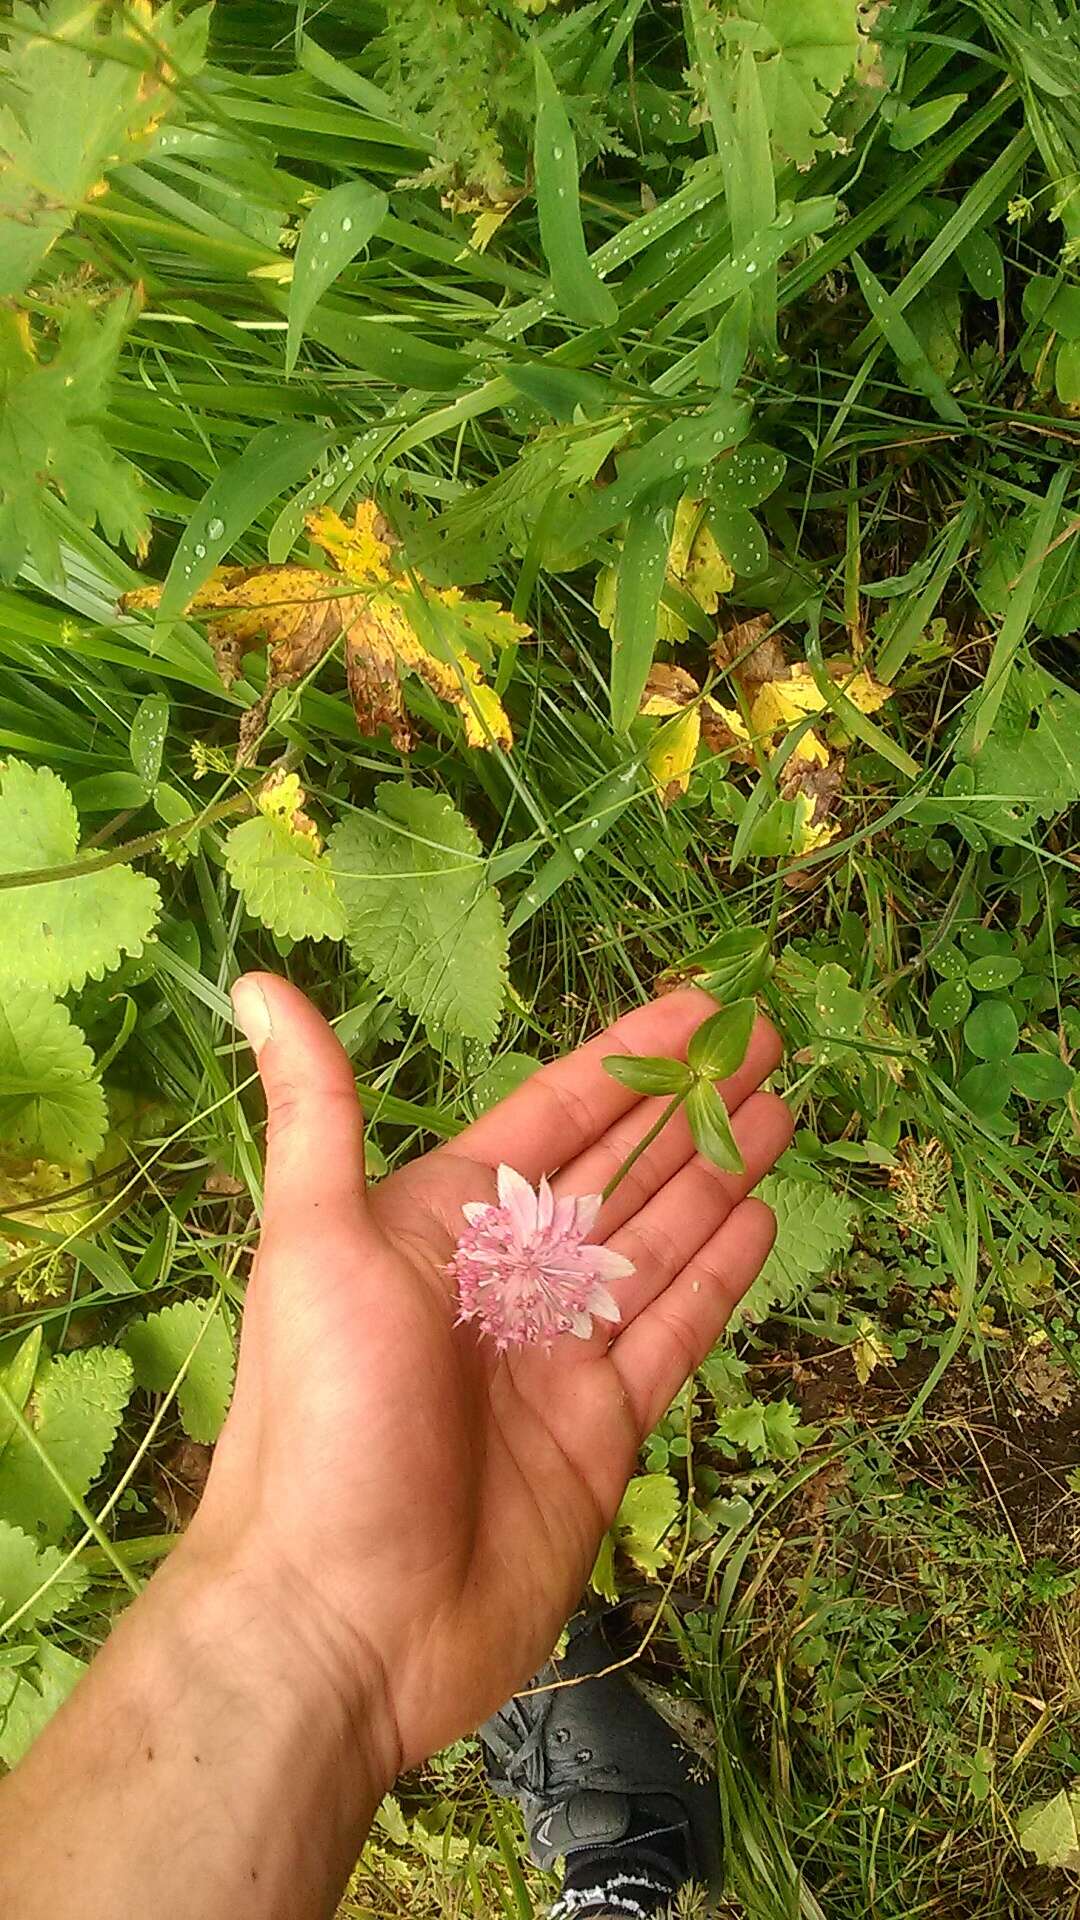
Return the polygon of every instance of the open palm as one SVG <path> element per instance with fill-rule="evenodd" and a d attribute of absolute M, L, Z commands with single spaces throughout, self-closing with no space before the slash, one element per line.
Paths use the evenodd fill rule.
<path fill-rule="evenodd" d="M 639 1445 L 716 1337 L 772 1245 L 772 1214 L 748 1193 L 789 1141 L 790 1118 L 778 1097 L 755 1090 L 780 1058 L 776 1033 L 759 1020 L 744 1066 L 724 1088 L 747 1171 L 735 1179 L 700 1160 L 681 1115 L 666 1128 L 604 1207 L 595 1236 L 635 1262 L 635 1275 L 614 1285 L 622 1322 L 598 1323 L 589 1341 L 561 1337 L 550 1354 L 531 1348 L 500 1357 L 472 1326 L 460 1326 L 445 1267 L 461 1227 L 464 1201 L 495 1198 L 494 1168 L 504 1161 L 533 1181 L 547 1171 L 557 1193 L 597 1193 L 655 1118 L 659 1103 L 633 1095 L 603 1072 L 601 1058 L 611 1052 L 679 1054 L 714 1003 L 689 989 L 635 1011 L 584 1048 L 547 1068 L 461 1135 L 364 1194 L 361 1115 L 348 1059 L 323 1019 L 296 990 L 271 976 L 250 976 L 237 991 L 237 1011 L 255 1041 L 270 1114 L 264 1231 L 246 1309 L 237 1390 L 197 1525 L 244 1538 L 280 1588 L 330 1640 L 376 1661 L 393 1710 L 402 1764 L 411 1764 L 479 1722 L 545 1659 L 582 1591 L 603 1532 L 619 1503 Z"/>

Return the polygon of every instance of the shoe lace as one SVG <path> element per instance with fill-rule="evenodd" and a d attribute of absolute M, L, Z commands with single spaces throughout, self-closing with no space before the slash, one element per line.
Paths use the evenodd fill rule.
<path fill-rule="evenodd" d="M 515 1700 L 512 1715 L 509 1711 L 498 1717 L 510 1722 L 506 1735 L 499 1741 L 499 1759 L 507 1781 L 514 1786 L 522 1785 L 531 1792 L 542 1792 L 548 1781 L 544 1742 L 547 1720 L 551 1711 L 552 1697 L 548 1695 L 530 1700 L 527 1714 Z"/>

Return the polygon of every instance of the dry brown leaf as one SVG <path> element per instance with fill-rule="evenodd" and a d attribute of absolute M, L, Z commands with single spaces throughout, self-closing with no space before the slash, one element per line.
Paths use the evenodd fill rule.
<path fill-rule="evenodd" d="M 726 671 L 736 661 L 733 674 L 748 697 L 764 682 L 786 677 L 790 672 L 784 651 L 782 633 L 772 631 L 772 616 L 766 613 L 734 625 L 719 635 L 711 650 L 717 666 Z"/>

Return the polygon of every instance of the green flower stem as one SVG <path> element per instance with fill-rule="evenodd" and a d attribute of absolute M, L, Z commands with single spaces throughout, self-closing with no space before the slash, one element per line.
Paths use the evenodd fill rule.
<path fill-rule="evenodd" d="M 685 1088 L 676 1094 L 602 1190 L 602 1199 L 606 1202 L 636 1163 L 658 1137 L 668 1123 L 686 1102 L 693 1083 L 692 1079 Z"/>
<path fill-rule="evenodd" d="M 208 825 L 237 814 L 251 811 L 254 803 L 251 794 L 244 793 L 216 802 L 184 821 L 153 831 L 101 855 L 61 865 L 0 875 L 0 890 L 5 890 L 82 877 L 132 860 L 174 840 L 196 832 Z"/>

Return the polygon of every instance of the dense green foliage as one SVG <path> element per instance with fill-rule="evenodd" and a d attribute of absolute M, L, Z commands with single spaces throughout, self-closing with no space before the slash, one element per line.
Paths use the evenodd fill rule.
<path fill-rule="evenodd" d="M 545 1059 L 675 976 L 697 971 L 724 1000 L 754 991 L 785 1033 L 797 1141 L 764 1189 L 780 1220 L 777 1247 L 725 1340 L 654 1435 L 593 1579 L 602 1593 L 654 1578 L 674 1712 L 707 1709 L 703 1756 L 719 1765 L 733 1910 L 751 1917 L 1059 1914 L 1074 1905 L 1080 1738 L 1080 1336 L 1075 1328 L 1080 749 L 1077 419 L 1080 402 L 1080 16 L 1073 0 L 359 0 L 229 0 L 215 10 L 174 0 L 16 0 L 0 33 L 0 1762 L 16 1761 L 191 1508 L 227 1406 L 259 1185 L 260 1114 L 226 989 L 251 964 L 286 969 L 336 1021 L 362 1087 L 373 1177 L 454 1131 Z M 347 1913 L 529 1913 L 539 1897 L 462 1748 L 387 1803 Z"/>

